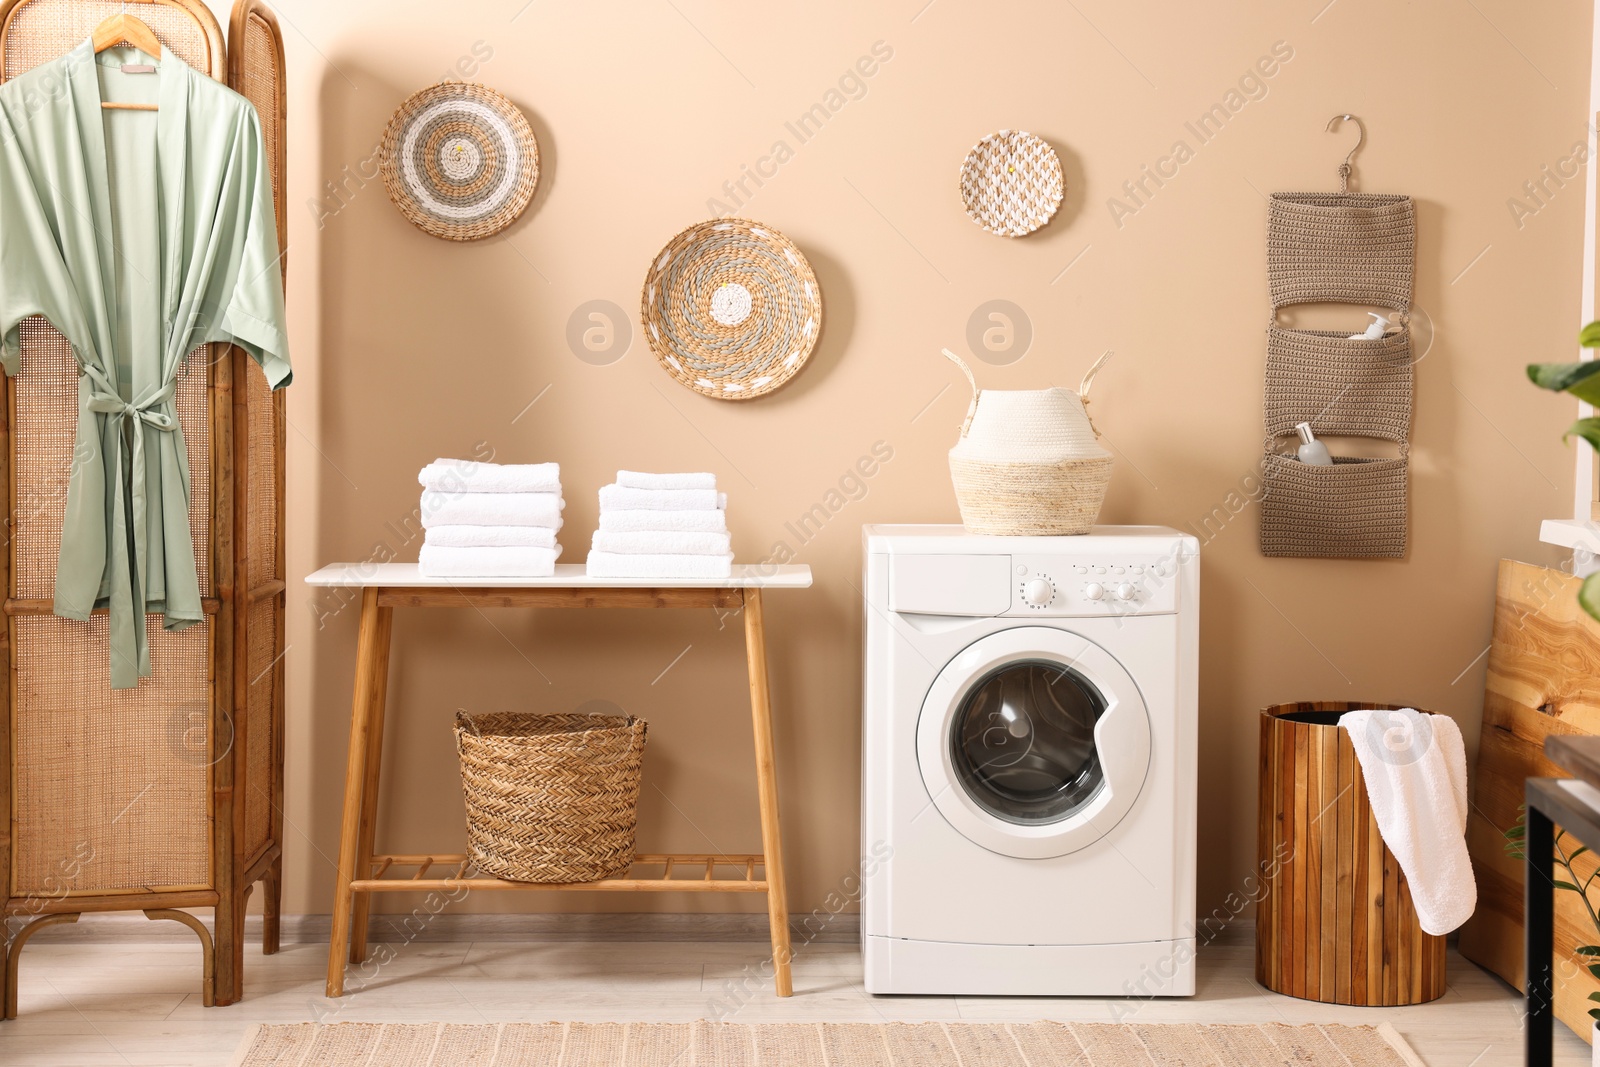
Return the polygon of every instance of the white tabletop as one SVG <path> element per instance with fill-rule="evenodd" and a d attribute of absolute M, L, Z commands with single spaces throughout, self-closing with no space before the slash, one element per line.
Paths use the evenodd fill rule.
<path fill-rule="evenodd" d="M 326 566 L 306 577 L 306 583 L 313 586 L 338 587 L 447 588 L 805 588 L 812 585 L 811 569 L 806 565 L 734 565 L 730 578 L 668 578 L 590 577 L 583 564 L 556 564 L 554 576 L 505 578 L 481 577 L 428 577 L 421 575 L 417 563 L 334 563 Z"/>

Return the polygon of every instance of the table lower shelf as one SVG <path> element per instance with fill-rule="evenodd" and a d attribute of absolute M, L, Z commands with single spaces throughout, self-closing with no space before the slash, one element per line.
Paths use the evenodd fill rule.
<path fill-rule="evenodd" d="M 678 854 L 637 854 L 628 876 L 595 881 L 571 883 L 518 882 L 474 873 L 469 855 L 453 854 L 373 855 L 369 877 L 350 881 L 353 892 L 407 892 L 456 889 L 495 890 L 639 892 L 726 892 L 767 893 L 764 855 Z M 435 869 L 449 873 L 442 877 L 427 877 Z M 415 874 L 400 876 L 404 871 L 415 868 Z"/>

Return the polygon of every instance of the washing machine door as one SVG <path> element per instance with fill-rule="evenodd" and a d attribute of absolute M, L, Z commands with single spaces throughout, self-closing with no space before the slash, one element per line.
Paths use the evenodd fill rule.
<path fill-rule="evenodd" d="M 966 647 L 939 673 L 925 698 L 917 728 L 919 766 L 929 797 L 950 825 L 974 843 L 999 854 L 1034 859 L 1060 856 L 1082 849 L 1110 832 L 1130 810 L 1143 787 L 1152 754 L 1148 712 L 1134 680 L 1107 650 L 1083 637 L 1054 628 L 1026 626 L 991 634 Z"/>

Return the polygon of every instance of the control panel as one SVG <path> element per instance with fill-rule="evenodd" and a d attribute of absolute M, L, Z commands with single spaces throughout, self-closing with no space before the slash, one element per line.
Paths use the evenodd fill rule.
<path fill-rule="evenodd" d="M 1152 554 L 1145 556 L 1120 556 L 1114 559 L 1070 556 L 1012 556 L 1012 603 L 1007 615 L 1079 616 L 1163 613 L 1177 610 L 1177 579 L 1180 563 L 1178 557 Z"/>

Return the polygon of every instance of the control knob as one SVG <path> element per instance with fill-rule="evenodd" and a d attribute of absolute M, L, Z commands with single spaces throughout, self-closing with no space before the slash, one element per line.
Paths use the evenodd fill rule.
<path fill-rule="evenodd" d="M 1130 601 L 1136 598 L 1136 588 L 1132 584 L 1126 583 L 1122 583 L 1117 586 L 1115 590 L 1115 596 L 1122 601 Z"/>
<path fill-rule="evenodd" d="M 1045 578 L 1034 578 L 1025 583 L 1023 590 L 1023 598 L 1026 603 L 1032 606 L 1041 607 L 1048 605 L 1054 598 L 1055 592 L 1053 584 Z"/>
<path fill-rule="evenodd" d="M 1102 600 L 1105 595 L 1105 590 L 1103 585 L 1097 582 L 1090 582 L 1084 588 L 1084 594 L 1089 600 L 1096 601 Z"/>

